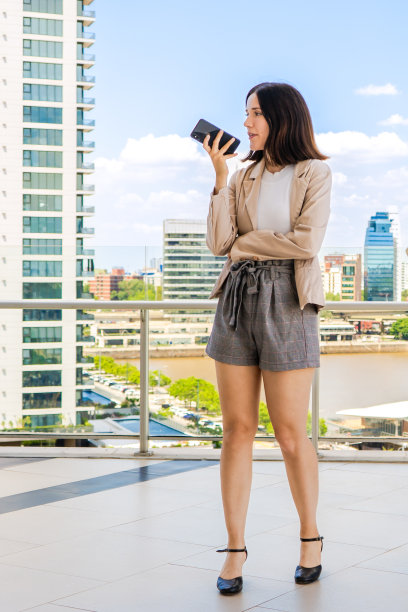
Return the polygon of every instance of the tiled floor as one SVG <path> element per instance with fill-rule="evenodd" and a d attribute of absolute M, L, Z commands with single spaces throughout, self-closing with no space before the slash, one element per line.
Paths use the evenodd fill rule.
<path fill-rule="evenodd" d="M 408 612 L 408 463 L 320 462 L 320 494 L 318 510 L 318 527 L 324 538 L 321 578 L 316 582 L 305 586 L 294 584 L 293 573 L 299 559 L 299 523 L 282 461 L 254 461 L 252 490 L 247 522 L 246 541 L 249 555 L 243 569 L 244 589 L 238 596 L 222 597 L 216 588 L 216 579 L 225 557 L 214 550 L 227 544 L 220 490 L 218 461 L 137 459 L 45 458 L 0 458 L 0 611 L 7 612 L 30 610 L 40 612 L 66 612 L 78 610 L 105 612 L 239 612 L 243 611 L 318 612 L 385 612 Z"/>

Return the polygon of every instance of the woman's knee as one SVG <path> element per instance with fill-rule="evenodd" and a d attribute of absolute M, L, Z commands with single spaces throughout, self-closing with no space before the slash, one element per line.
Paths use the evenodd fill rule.
<path fill-rule="evenodd" d="M 275 428 L 275 437 L 281 449 L 282 453 L 288 456 L 296 456 L 300 450 L 303 446 L 306 440 L 308 440 L 306 430 L 303 432 L 298 430 L 294 430 L 290 428 L 285 428 L 277 431 Z"/>
<path fill-rule="evenodd" d="M 258 423 L 252 423 L 240 421 L 236 421 L 228 424 L 224 424 L 223 429 L 223 438 L 227 443 L 234 444 L 239 444 L 247 442 L 253 440 L 257 431 Z"/>

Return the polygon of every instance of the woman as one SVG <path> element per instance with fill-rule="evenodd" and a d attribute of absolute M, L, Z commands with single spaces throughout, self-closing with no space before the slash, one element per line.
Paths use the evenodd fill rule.
<path fill-rule="evenodd" d="M 209 148 L 207 135 L 202 145 L 210 156 L 216 175 L 207 222 L 207 245 L 214 255 L 229 255 L 209 298 L 219 297 L 213 327 L 205 352 L 214 359 L 223 418 L 223 441 L 220 466 L 222 496 L 229 546 L 216 552 L 228 552 L 216 585 L 222 594 L 234 594 L 242 589 L 242 567 L 247 557 L 244 534 L 252 477 L 252 447 L 258 424 L 261 377 L 263 381 L 269 414 L 284 460 L 291 491 L 300 519 L 300 560 L 294 575 L 296 583 L 306 584 L 317 580 L 322 570 L 320 554 L 324 544 L 316 523 L 318 493 L 318 463 L 315 449 L 305 433 L 311 385 L 315 368 L 320 366 L 318 312 L 325 304 L 320 268 L 317 255 L 323 240 L 330 212 L 331 171 L 315 142 L 310 114 L 302 95 L 291 85 L 280 83 L 261 83 L 250 90 L 246 98 L 246 119 L 244 123 L 250 139 L 250 152 L 243 161 L 255 162 L 234 172 L 227 187 L 227 160 L 238 154 L 225 154 L 233 139 L 219 149 L 221 130 Z"/>

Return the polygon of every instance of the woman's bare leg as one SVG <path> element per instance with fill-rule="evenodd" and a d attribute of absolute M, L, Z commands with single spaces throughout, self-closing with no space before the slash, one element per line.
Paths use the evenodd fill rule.
<path fill-rule="evenodd" d="M 229 548 L 243 548 L 245 544 L 245 538 L 244 533 L 252 479 L 252 454 L 254 437 L 258 427 L 261 378 L 261 372 L 258 366 L 238 366 L 215 361 L 218 388 L 223 420 L 223 439 L 220 462 L 221 489 Z M 220 573 L 221 577 L 227 579 L 242 575 L 242 566 L 246 558 L 245 552 L 226 553 L 225 562 Z"/>
<path fill-rule="evenodd" d="M 311 385 L 314 373 L 314 367 L 295 370 L 274 372 L 266 370 L 262 371 L 268 410 L 274 430 L 284 458 L 286 470 L 292 495 L 300 518 L 300 537 L 315 537 L 319 535 L 316 519 L 316 514 L 318 499 L 318 462 L 315 448 L 307 436 L 306 427 Z M 321 541 L 317 541 L 311 542 L 300 542 L 301 550 L 299 564 L 308 568 L 320 564 Z"/>

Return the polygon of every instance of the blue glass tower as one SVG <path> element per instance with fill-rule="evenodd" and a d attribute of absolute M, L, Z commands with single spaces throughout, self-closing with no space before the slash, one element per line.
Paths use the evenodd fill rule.
<path fill-rule="evenodd" d="M 389 213 L 385 212 L 378 212 L 371 217 L 366 232 L 364 248 L 364 279 L 365 301 L 392 301 L 394 297 L 394 237 L 391 231 L 391 221 Z"/>

